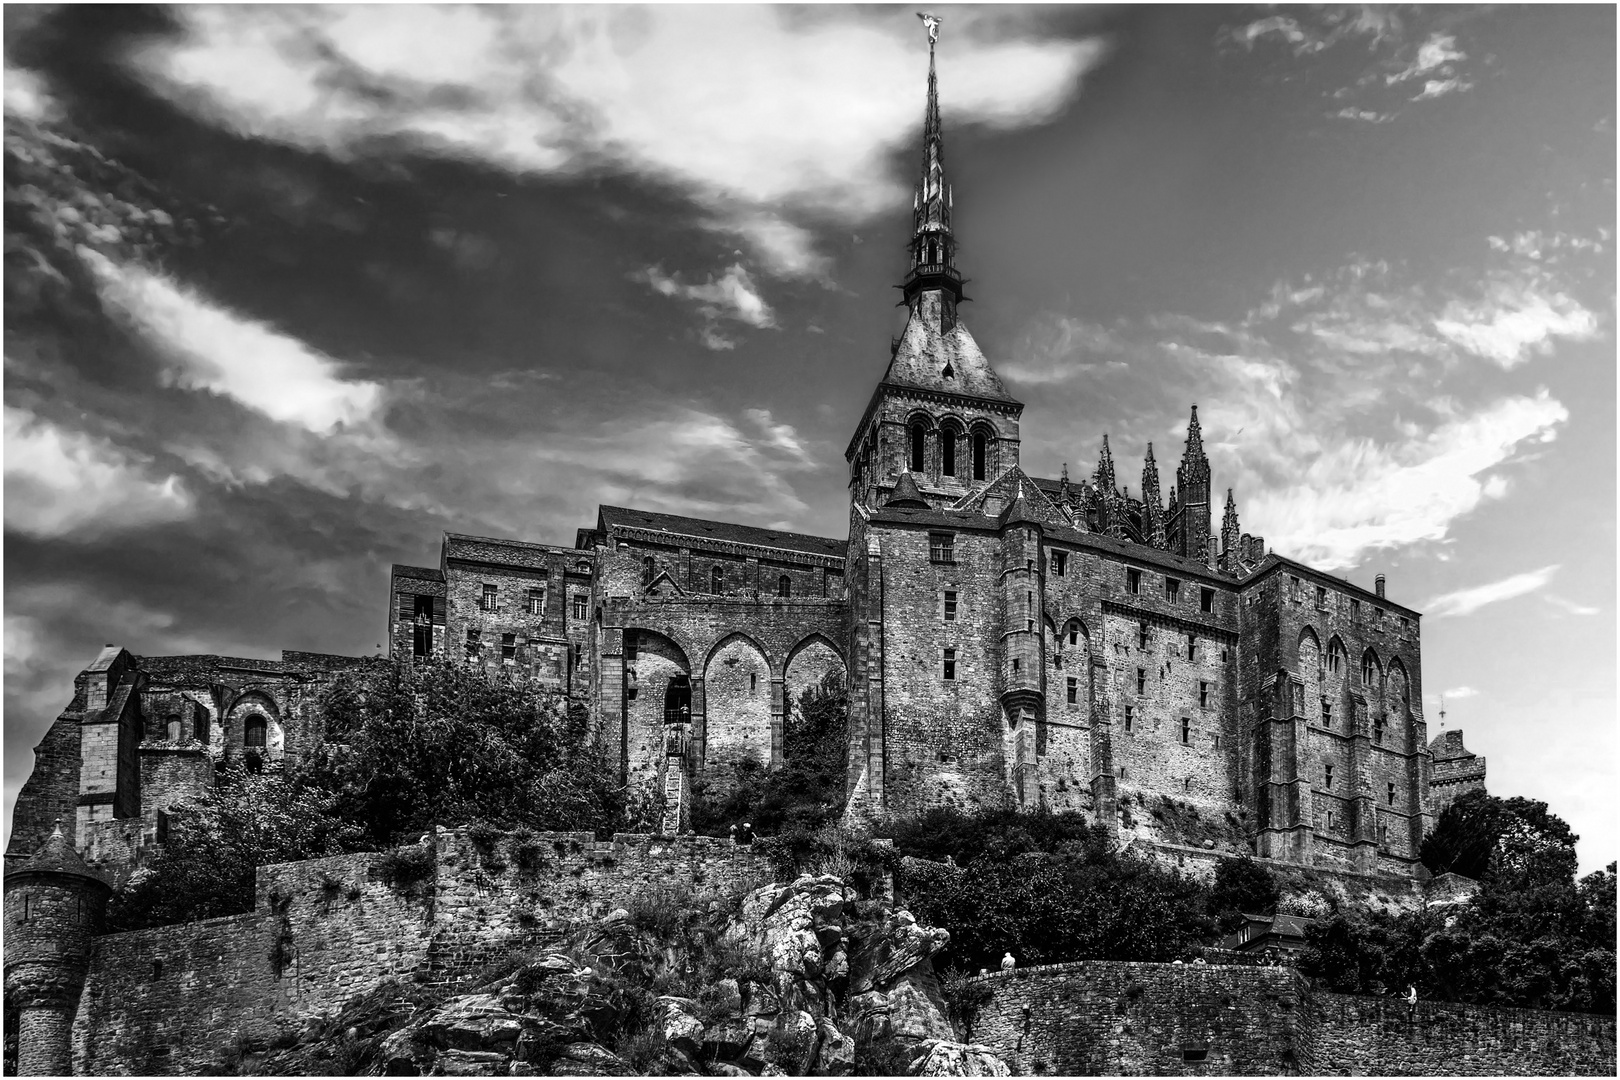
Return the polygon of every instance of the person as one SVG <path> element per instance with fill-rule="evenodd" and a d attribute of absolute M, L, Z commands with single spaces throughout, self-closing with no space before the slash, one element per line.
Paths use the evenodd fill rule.
<path fill-rule="evenodd" d="M 751 844 L 754 837 L 751 822 L 744 821 L 742 824 L 738 834 L 738 841 L 743 844 Z"/>
<path fill-rule="evenodd" d="M 1009 971 L 1015 969 L 1016 961 L 1011 951 L 1005 953 L 1001 963 L 1001 967 L 1003 971 Z"/>
<path fill-rule="evenodd" d="M 1406 997 L 1406 1002 L 1409 1007 L 1415 1006 L 1418 1000 L 1418 995 L 1414 985 L 1409 984 L 1408 993 Z"/>

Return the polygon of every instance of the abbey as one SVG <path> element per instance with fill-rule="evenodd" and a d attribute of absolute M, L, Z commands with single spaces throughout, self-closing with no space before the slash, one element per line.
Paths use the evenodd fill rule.
<path fill-rule="evenodd" d="M 850 507 L 847 541 L 605 505 L 570 547 L 447 533 L 436 567 L 394 566 L 386 615 L 391 655 L 411 663 L 431 656 L 486 665 L 549 685 L 586 706 L 629 781 L 661 810 L 663 832 L 680 832 L 695 783 L 722 792 L 745 762 L 781 764 L 784 724 L 803 691 L 833 672 L 846 678 L 850 703 L 847 817 L 873 826 L 932 807 L 1002 805 L 1081 812 L 1129 837 L 1174 843 L 1129 807 L 1167 798 L 1226 828 L 1224 847 L 1295 863 L 1414 877 L 1420 843 L 1444 798 L 1483 781 L 1484 765 L 1454 736 L 1429 745 L 1422 712 L 1419 613 L 1386 597 L 1382 575 L 1371 592 L 1278 554 L 1241 529 L 1233 493 L 1215 486 L 1195 406 L 1172 478 L 1147 446 L 1136 496 L 1127 495 L 1106 438 L 1088 479 L 1032 477 L 1020 465 L 1021 404 L 1005 386 L 959 316 L 963 297 L 932 52 L 908 271 L 902 285 L 909 318 L 847 446 Z M 142 657 L 111 644 L 78 678 L 72 700 L 37 748 L 34 771 L 19 795 L 8 855 L 20 873 L 43 844 L 54 862 L 119 875 L 163 841 L 168 808 L 209 785 L 227 760 L 302 754 L 322 738 L 315 706 L 332 676 L 364 660 L 291 651 L 275 661 L 210 656 Z"/>

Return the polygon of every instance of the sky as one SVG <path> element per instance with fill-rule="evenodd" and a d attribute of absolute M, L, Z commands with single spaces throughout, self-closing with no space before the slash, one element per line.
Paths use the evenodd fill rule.
<path fill-rule="evenodd" d="M 4 774 L 6 818 L 42 733 L 70 699 L 72 679 L 108 641 L 146 655 L 197 652 L 275 658 L 283 648 L 369 656 L 384 643 L 390 563 L 435 564 L 445 530 L 568 545 L 604 502 L 844 537 L 848 521 L 844 447 L 889 356 L 920 144 L 928 45 L 911 7 L 7 7 L 5 21 Z M 1368 587 L 1384 572 L 1391 599 L 1422 611 L 1424 705 L 1430 733 L 1461 726 L 1495 793 L 1543 799 L 1579 833 L 1583 873 L 1616 859 L 1615 10 L 1611 7 L 1476 8 L 1016 7 L 940 8 L 939 83 L 969 328 L 1025 408 L 1021 459 L 1032 475 L 1091 474 L 1105 433 L 1133 490 L 1147 443 L 1172 471 L 1196 401 L 1217 489 L 1234 488 L 1243 527 L 1277 550 Z"/>

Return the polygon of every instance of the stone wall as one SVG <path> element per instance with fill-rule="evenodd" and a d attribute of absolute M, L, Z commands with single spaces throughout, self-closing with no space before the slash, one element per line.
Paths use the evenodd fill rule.
<path fill-rule="evenodd" d="M 75 1071 L 81 1074 L 128 1075 L 220 1072 L 237 1053 L 261 1049 L 310 1017 L 333 1013 L 344 1001 L 391 978 L 451 984 L 520 949 L 554 940 L 572 919 L 593 917 L 660 890 L 737 890 L 769 877 L 765 858 L 725 840 L 684 836 L 674 841 L 628 834 L 599 842 L 589 833 L 472 834 L 467 829 L 438 831 L 431 845 L 435 868 L 428 887 L 402 891 L 381 880 L 378 855 L 365 853 L 258 868 L 255 910 L 247 914 L 96 937 L 91 967 L 74 1025 Z"/>
<path fill-rule="evenodd" d="M 1213 965 L 1180 965 L 1086 961 L 987 974 L 973 981 L 991 993 L 964 1035 L 995 1050 L 1014 1074 L 1105 1075 L 1359 1074 L 1364 1075 L 1613 1075 L 1616 1025 L 1612 1017 L 1424 1002 L 1410 1008 L 1397 998 L 1365 998 L 1319 992 L 1292 969 Z"/>

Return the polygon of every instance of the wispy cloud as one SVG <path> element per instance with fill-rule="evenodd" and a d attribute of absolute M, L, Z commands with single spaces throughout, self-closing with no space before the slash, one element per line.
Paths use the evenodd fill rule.
<path fill-rule="evenodd" d="M 1548 603 L 1570 614 L 1581 616 L 1588 616 L 1600 613 L 1600 608 L 1576 602 L 1555 594 L 1545 593 L 1541 598 Z"/>
<path fill-rule="evenodd" d="M 153 476 L 150 462 L 103 439 L 63 428 L 20 407 L 4 407 L 5 528 L 40 538 L 93 538 L 124 529 L 184 519 L 193 513 L 193 498 L 177 475 Z"/>
<path fill-rule="evenodd" d="M 1591 340 L 1599 330 L 1599 318 L 1568 293 L 1545 287 L 1545 282 L 1498 280 L 1488 286 L 1486 295 L 1475 300 L 1452 300 L 1433 325 L 1436 332 L 1474 354 L 1508 368 L 1520 365 L 1532 356 L 1549 352 L 1554 339 Z"/>
<path fill-rule="evenodd" d="M 1469 615 L 1485 606 L 1532 593 L 1547 585 L 1560 566 L 1555 564 L 1532 571 L 1515 575 L 1490 583 L 1440 595 L 1430 600 L 1423 608 L 1429 618 Z"/>
<path fill-rule="evenodd" d="M 678 275 L 667 274 L 657 267 L 649 267 L 632 275 L 632 279 L 643 282 L 661 295 L 694 302 L 706 321 L 700 338 L 709 349 L 724 350 L 734 348 L 735 342 L 725 337 L 717 328 L 717 320 L 724 318 L 758 328 L 773 328 L 777 326 L 774 311 L 759 293 L 748 271 L 739 264 L 732 264 L 720 277 L 701 284 L 687 284 L 680 281 Z"/>
<path fill-rule="evenodd" d="M 178 8 L 184 34 L 147 45 L 132 60 L 152 86 L 188 110 L 256 137 L 279 140 L 345 157 L 399 152 L 470 158 L 518 173 L 574 173 L 627 168 L 686 189 L 721 230 L 744 235 L 773 270 L 794 277 L 817 272 L 803 216 L 858 222 L 899 203 L 907 188 L 885 168 L 888 151 L 915 137 L 920 109 L 920 50 L 910 12 L 879 19 L 826 9 L 796 14 L 766 8 L 424 7 L 348 7 Z M 1012 129 L 1053 116 L 1104 52 L 1102 42 L 979 37 L 965 21 L 941 77 L 949 84 L 951 122 L 973 121 Z"/>
<path fill-rule="evenodd" d="M 381 388 L 376 382 L 345 380 L 336 361 L 266 324 L 227 309 L 170 278 L 135 263 L 119 263 L 95 251 L 83 248 L 79 254 L 94 274 L 105 305 L 149 341 L 165 362 L 165 377 L 171 385 L 223 395 L 276 421 L 320 432 L 369 420 L 380 406 Z"/>

